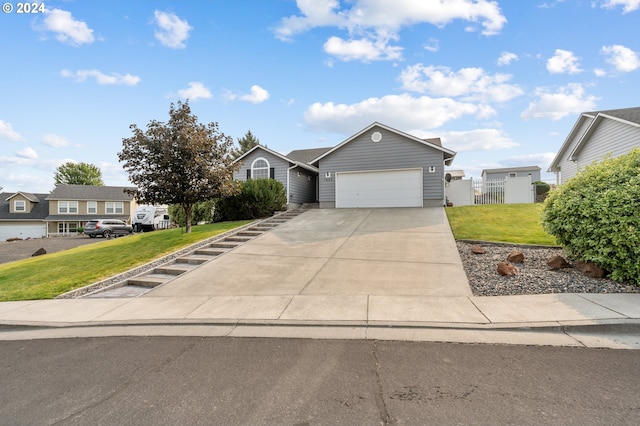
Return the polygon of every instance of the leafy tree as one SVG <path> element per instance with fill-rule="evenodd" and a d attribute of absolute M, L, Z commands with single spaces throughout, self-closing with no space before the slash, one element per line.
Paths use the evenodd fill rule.
<path fill-rule="evenodd" d="M 619 281 L 630 280 L 640 284 L 640 211 L 640 148 L 636 148 L 626 155 L 615 158 L 610 158 L 596 164 L 590 165 L 556 190 L 551 192 L 545 202 L 542 219 L 544 229 L 554 237 L 568 252 L 579 260 L 593 262 L 606 271 L 612 279 Z"/>
<path fill-rule="evenodd" d="M 283 184 L 275 179 L 249 179 L 240 183 L 241 187 L 240 192 L 231 196 L 223 197 L 216 200 L 215 209 L 215 221 L 223 221 L 253 219 L 264 217 L 271 215 L 276 211 L 284 210 L 286 203 L 286 192 Z"/>
<path fill-rule="evenodd" d="M 78 163 L 68 162 L 59 166 L 56 170 L 54 177 L 56 185 L 62 184 L 79 185 L 83 185 L 104 186 L 101 170 L 95 165 L 82 162 Z"/>
<path fill-rule="evenodd" d="M 233 158 L 236 159 L 256 146 L 260 144 L 259 139 L 254 136 L 249 129 L 246 134 L 242 138 L 238 138 L 239 148 L 234 148 L 232 152 Z"/>
<path fill-rule="evenodd" d="M 134 124 L 129 127 L 133 133 L 132 137 L 123 139 L 123 150 L 117 154 L 130 179 L 138 188 L 132 192 L 142 203 L 157 204 L 180 204 L 184 210 L 187 233 L 191 232 L 193 207 L 196 203 L 234 192 L 236 187 L 231 180 L 233 173 L 232 158 L 229 152 L 234 140 L 220 132 L 217 123 L 213 122 L 206 125 L 199 123 L 197 117 L 191 113 L 188 101 L 184 103 L 179 101 L 177 105 L 171 104 L 168 123 L 151 120 L 145 133 Z"/>
<path fill-rule="evenodd" d="M 191 221 L 192 225 L 201 222 L 211 223 L 213 220 L 213 216 L 214 200 L 209 200 L 196 203 L 193 207 L 192 219 Z M 185 226 L 186 220 L 184 209 L 179 204 L 169 205 L 169 213 L 174 222 L 181 226 Z"/>

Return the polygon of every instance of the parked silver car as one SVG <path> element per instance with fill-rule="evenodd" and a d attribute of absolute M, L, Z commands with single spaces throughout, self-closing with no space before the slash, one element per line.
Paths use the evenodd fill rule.
<path fill-rule="evenodd" d="M 84 234 L 88 235 L 90 238 L 94 238 L 99 235 L 105 238 L 108 238 L 112 236 L 123 235 L 129 235 L 133 233 L 133 227 L 120 220 L 114 219 L 95 219 L 87 222 L 84 227 Z"/>

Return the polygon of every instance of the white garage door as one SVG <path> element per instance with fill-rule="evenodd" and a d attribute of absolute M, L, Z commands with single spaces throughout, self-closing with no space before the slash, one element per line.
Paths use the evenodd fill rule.
<path fill-rule="evenodd" d="M 23 224 L 19 225 L 11 224 L 0 224 L 0 241 L 5 241 L 11 238 L 19 238 L 23 239 L 30 238 L 40 238 L 46 235 L 46 229 L 44 224 Z"/>
<path fill-rule="evenodd" d="M 358 172 L 336 172 L 336 208 L 345 208 L 406 207 L 423 207 L 422 169 L 404 169 L 398 170 Z"/>

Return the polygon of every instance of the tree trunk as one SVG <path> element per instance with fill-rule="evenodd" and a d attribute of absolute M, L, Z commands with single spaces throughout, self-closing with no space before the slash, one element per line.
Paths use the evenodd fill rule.
<path fill-rule="evenodd" d="M 184 204 L 183 206 L 185 213 L 185 233 L 190 233 L 191 231 L 191 227 L 192 215 L 193 205 L 191 204 Z"/>

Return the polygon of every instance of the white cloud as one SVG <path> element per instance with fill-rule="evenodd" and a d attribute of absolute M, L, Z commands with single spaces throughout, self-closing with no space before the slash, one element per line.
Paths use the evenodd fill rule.
<path fill-rule="evenodd" d="M 499 161 L 502 167 L 516 167 L 521 166 L 536 165 L 540 166 L 543 170 L 547 170 L 549 166 L 554 159 L 557 153 L 551 152 L 546 152 L 544 153 L 536 153 L 509 157 Z"/>
<path fill-rule="evenodd" d="M 578 73 L 582 71 L 579 66 L 577 57 L 570 51 L 559 49 L 555 49 L 555 55 L 547 60 L 547 70 L 551 73 L 566 73 L 573 74 Z"/>
<path fill-rule="evenodd" d="M 375 121 L 379 121 L 396 128 L 408 131 L 431 129 L 439 127 L 447 122 L 461 117 L 465 115 L 474 115 L 481 118 L 485 118 L 496 113 L 491 107 L 461 102 L 446 98 L 414 97 L 408 94 L 390 95 L 379 98 L 370 98 L 354 104 L 315 103 L 306 109 L 304 116 L 306 124 L 313 129 L 345 134 L 349 134 L 365 127 Z"/>
<path fill-rule="evenodd" d="M 607 62 L 614 66 L 617 71 L 624 72 L 630 72 L 640 68 L 640 60 L 637 53 L 627 47 L 620 45 L 612 45 L 610 46 L 603 46 L 601 50 L 603 54 L 608 56 Z"/>
<path fill-rule="evenodd" d="M 250 102 L 256 104 L 261 103 L 267 100 L 270 96 L 268 91 L 257 85 L 253 85 L 251 88 L 251 93 L 242 95 L 235 94 L 231 92 L 228 93 L 224 96 L 229 100 L 234 100 L 238 99 L 244 101 Z"/>
<path fill-rule="evenodd" d="M 527 109 L 521 115 L 522 118 L 527 119 L 536 118 L 534 119 L 544 118 L 554 120 L 559 120 L 571 114 L 579 114 L 585 111 L 594 110 L 596 105 L 595 101 L 598 99 L 594 96 L 586 95 L 582 85 L 577 83 L 573 83 L 560 88 L 554 93 L 550 93 L 543 88 L 539 88 L 535 91 L 539 98 L 537 101 L 530 103 Z"/>
<path fill-rule="evenodd" d="M 2 120 L 0 120 L 0 138 L 8 139 L 12 141 L 17 141 L 22 139 L 21 135 L 15 131 L 13 129 L 11 124 Z"/>
<path fill-rule="evenodd" d="M 358 32 L 373 29 L 377 31 L 395 32 L 404 26 L 426 23 L 441 27 L 455 20 L 463 20 L 475 24 L 479 23 L 483 27 L 482 33 L 486 35 L 493 35 L 499 33 L 507 20 L 502 14 L 497 2 L 488 0 L 427 1 L 405 0 L 386 1 L 374 0 L 355 0 L 350 8 L 341 9 L 339 0 L 297 0 L 297 5 L 302 15 L 286 17 L 282 19 L 275 31 L 277 38 L 284 40 L 289 40 L 297 34 L 302 33 L 316 27 L 331 26 L 346 28 L 351 32 Z"/>
<path fill-rule="evenodd" d="M 189 32 L 193 29 L 188 23 L 186 19 L 182 20 L 176 14 L 154 10 L 155 23 L 158 27 L 154 34 L 157 40 L 159 40 L 162 45 L 174 49 L 181 49 L 186 47 L 185 41 L 189 38 Z"/>
<path fill-rule="evenodd" d="M 603 8 L 614 8 L 617 6 L 623 6 L 623 13 L 628 13 L 637 10 L 640 6 L 640 0 L 605 0 L 602 5 Z"/>
<path fill-rule="evenodd" d="M 74 19 L 70 12 L 59 9 L 47 10 L 44 20 L 44 25 L 41 30 L 54 32 L 57 40 L 61 42 L 76 46 L 93 43 L 94 39 L 93 32 L 84 21 Z"/>
<path fill-rule="evenodd" d="M 365 62 L 384 60 L 396 60 L 402 58 L 402 48 L 397 46 L 389 46 L 389 39 L 384 38 L 380 38 L 373 40 L 365 38 L 357 40 L 350 40 L 346 41 L 338 37 L 334 36 L 329 38 L 324 45 L 325 52 L 331 55 L 335 56 L 344 61 L 359 60 Z"/>
<path fill-rule="evenodd" d="M 501 102 L 505 102 L 523 94 L 523 90 L 518 86 L 506 83 L 511 79 L 511 75 L 505 74 L 488 75 L 482 68 L 463 68 L 455 72 L 447 67 L 427 66 L 417 64 L 406 68 L 401 73 L 400 78 L 403 89 L 421 93 L 427 93 L 438 96 L 461 97 L 466 101 Z"/>
<path fill-rule="evenodd" d="M 16 155 L 23 158 L 30 159 L 34 160 L 38 158 L 38 154 L 37 153 L 34 149 L 30 147 L 27 147 L 17 152 Z"/>
<path fill-rule="evenodd" d="M 83 82 L 90 78 L 94 78 L 99 85 L 122 85 L 135 86 L 141 81 L 140 77 L 129 74 L 122 75 L 117 73 L 112 73 L 109 75 L 105 74 L 98 70 L 95 69 L 91 70 L 79 70 L 75 72 L 64 70 L 61 71 L 61 76 L 67 78 L 72 78 L 79 82 Z"/>
<path fill-rule="evenodd" d="M 457 152 L 472 151 L 481 151 L 503 149 L 509 149 L 519 145 L 508 136 L 498 129 L 490 128 L 485 128 L 481 129 L 476 129 L 468 131 L 456 131 L 440 132 L 439 134 L 445 147 Z"/>
<path fill-rule="evenodd" d="M 519 59 L 517 54 L 510 52 L 506 52 L 506 51 L 501 53 L 500 57 L 498 58 L 497 63 L 499 66 L 503 66 L 508 65 L 513 61 Z"/>
<path fill-rule="evenodd" d="M 597 69 L 594 69 L 594 73 L 596 76 L 597 77 L 601 77 L 606 76 L 607 72 L 604 70 L 599 68 L 595 68 Z"/>
<path fill-rule="evenodd" d="M 53 134 L 45 134 L 42 138 L 42 144 L 55 148 L 71 147 L 71 143 L 64 137 Z"/>
<path fill-rule="evenodd" d="M 212 97 L 211 91 L 200 82 L 188 82 L 189 88 L 179 90 L 178 95 L 183 99 L 189 99 L 194 101 L 200 99 L 208 99 Z"/>
<path fill-rule="evenodd" d="M 440 43 L 438 39 L 434 38 L 429 38 L 428 43 L 424 45 L 424 49 L 430 52 L 435 52 L 439 51 L 440 48 L 439 43 Z"/>

